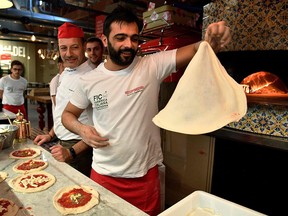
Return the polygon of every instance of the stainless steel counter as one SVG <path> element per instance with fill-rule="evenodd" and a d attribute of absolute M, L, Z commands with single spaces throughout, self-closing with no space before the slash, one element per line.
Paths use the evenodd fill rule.
<path fill-rule="evenodd" d="M 26 194 L 13 191 L 8 185 L 8 181 L 18 175 L 12 169 L 13 166 L 23 160 L 13 159 L 9 158 L 9 153 L 14 150 L 11 147 L 0 152 L 0 170 L 8 173 L 8 178 L 4 181 L 0 183 L 0 197 L 1 197 L 13 200 L 20 208 L 17 216 L 31 215 L 36 216 L 54 216 L 61 215 L 53 206 L 52 198 L 57 191 L 63 187 L 76 184 L 87 185 L 92 187 L 100 193 L 100 203 L 88 211 L 78 215 L 88 216 L 93 215 L 114 216 L 112 215 L 122 216 L 120 215 L 127 216 L 131 215 L 136 216 L 146 216 L 148 215 L 127 202 L 104 188 L 70 166 L 63 162 L 59 162 L 54 159 L 49 152 L 42 148 L 33 144 L 31 140 L 26 143 L 22 144 L 22 147 L 32 147 L 41 149 L 42 153 L 41 158 L 48 161 L 49 165 L 44 171 L 48 172 L 56 177 L 56 183 L 45 191 L 33 193 L 26 193 Z"/>

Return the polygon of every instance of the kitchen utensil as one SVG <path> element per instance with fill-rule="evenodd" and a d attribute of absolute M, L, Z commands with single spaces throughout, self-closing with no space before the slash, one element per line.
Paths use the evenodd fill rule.
<path fill-rule="evenodd" d="M 13 143 L 14 139 L 15 138 L 19 128 L 17 125 L 4 124 L 0 124 L 0 135 L 5 135 L 6 137 L 6 138 L 3 143 L 3 147 L 2 147 L 3 149 L 11 147 Z"/>
<path fill-rule="evenodd" d="M 22 141 L 26 141 L 26 139 L 31 137 L 31 125 L 29 120 L 28 123 L 26 119 L 24 119 L 24 115 L 19 110 L 17 114 L 16 113 L 16 118 L 13 122 L 13 124 L 18 126 L 19 128 L 19 129 L 16 135 L 16 139 L 20 142 Z"/>

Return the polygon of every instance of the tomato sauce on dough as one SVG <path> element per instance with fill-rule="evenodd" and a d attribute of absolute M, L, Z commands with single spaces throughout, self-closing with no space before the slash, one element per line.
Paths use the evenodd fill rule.
<path fill-rule="evenodd" d="M 30 149 L 26 150 L 19 150 L 12 153 L 13 156 L 18 157 L 25 157 L 34 155 L 36 152 L 34 150 Z"/>
<path fill-rule="evenodd" d="M 27 161 L 26 163 L 24 163 L 17 167 L 17 169 L 22 170 L 26 170 L 35 169 L 44 165 L 45 163 L 40 161 L 36 161 L 31 160 Z"/>
<path fill-rule="evenodd" d="M 32 177 L 34 178 L 42 177 L 44 179 L 48 177 L 45 175 L 40 174 L 38 175 L 34 175 L 32 176 L 32 175 L 25 177 L 27 178 L 22 178 L 20 182 L 20 186 L 24 188 L 25 188 L 25 187 L 22 182 L 23 180 L 28 179 L 32 179 Z M 44 181 L 40 182 L 36 182 L 34 184 L 36 185 L 34 186 L 29 183 L 27 184 L 26 188 L 32 188 L 39 187 L 44 185 L 49 181 Z"/>
<path fill-rule="evenodd" d="M 62 207 L 67 208 L 73 208 L 83 206 L 87 204 L 92 198 L 92 194 L 90 193 L 85 192 L 82 188 L 76 189 L 78 188 L 75 188 L 69 191 L 70 192 L 63 193 L 62 197 L 58 200 L 58 202 Z"/>
<path fill-rule="evenodd" d="M 0 213 L 0 216 L 1 216 L 8 212 L 8 206 L 11 205 L 9 201 L 5 200 L 0 200 L 0 206 L 4 208 L 3 209 Z"/>

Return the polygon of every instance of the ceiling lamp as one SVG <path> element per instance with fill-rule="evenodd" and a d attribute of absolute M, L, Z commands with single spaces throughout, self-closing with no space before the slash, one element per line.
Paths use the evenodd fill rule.
<path fill-rule="evenodd" d="M 36 39 L 35 35 L 32 35 L 31 37 L 31 41 L 35 41 Z"/>
<path fill-rule="evenodd" d="M 13 3 L 11 1 L 7 0 L 1 0 L 0 3 L 0 9 L 4 9 L 9 8 L 13 6 Z"/>

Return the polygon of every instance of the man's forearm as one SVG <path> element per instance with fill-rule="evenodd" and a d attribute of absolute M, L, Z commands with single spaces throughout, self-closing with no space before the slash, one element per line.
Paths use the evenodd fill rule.
<path fill-rule="evenodd" d="M 64 110 L 63 114 L 62 115 L 62 123 L 66 129 L 67 129 L 72 132 L 76 134 L 79 134 L 81 130 L 80 127 L 81 129 L 82 123 L 79 121 L 78 121 L 77 117 L 71 113 Z"/>
<path fill-rule="evenodd" d="M 74 146 L 73 144 L 73 148 L 76 154 L 77 155 L 89 148 L 91 147 L 89 146 L 85 143 L 85 142 L 81 140 L 82 141 L 77 142 Z"/>

